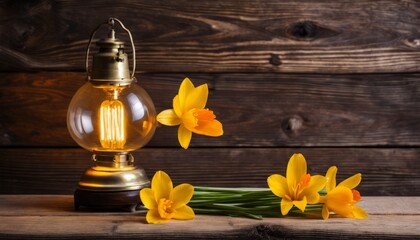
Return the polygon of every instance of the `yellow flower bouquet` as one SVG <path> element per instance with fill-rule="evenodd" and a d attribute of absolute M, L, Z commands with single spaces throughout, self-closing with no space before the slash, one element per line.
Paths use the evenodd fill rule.
<path fill-rule="evenodd" d="M 248 217 L 258 219 L 265 217 L 279 217 L 287 215 L 300 215 L 306 211 L 306 213 L 321 213 L 322 208 L 322 217 L 328 220 L 329 212 L 332 211 L 341 216 L 350 218 L 363 219 L 367 217 L 367 213 L 361 208 L 355 205 L 360 199 L 360 195 L 357 190 L 353 190 L 360 182 L 361 178 L 361 174 L 357 174 L 345 180 L 335 188 L 335 174 L 330 169 L 325 176 L 311 176 L 306 173 L 306 160 L 302 154 L 294 154 L 289 161 L 286 173 L 286 177 L 276 174 L 269 176 L 267 180 L 269 189 L 259 188 L 254 189 L 230 188 L 217 188 L 195 187 L 195 193 L 189 205 L 198 213 Z M 322 191 L 326 185 L 327 192 Z M 337 169 L 334 165 L 331 169 Z M 333 186 L 331 192 L 329 186 Z"/>
<path fill-rule="evenodd" d="M 302 154 L 296 153 L 291 156 L 288 163 L 285 176 L 278 174 L 273 174 L 267 178 L 268 188 L 222 188 L 193 186 L 189 184 L 181 184 L 174 188 L 170 177 L 163 171 L 157 171 L 152 180 L 151 188 L 142 189 L 140 193 L 141 200 L 148 211 L 146 217 L 147 223 L 163 223 L 173 219 L 187 220 L 195 218 L 195 214 L 225 215 L 261 219 L 265 217 L 279 217 L 287 215 L 300 215 L 310 213 L 316 213 L 326 220 L 332 212 L 343 217 L 359 219 L 367 218 L 368 214 L 361 208 L 355 205 L 361 200 L 360 193 L 355 189 L 361 181 L 361 173 L 356 174 L 348 178 L 337 185 L 336 180 L 337 167 L 333 166 L 329 168 L 325 176 L 311 174 L 307 172 L 307 162 Z M 173 109 L 167 109 L 158 114 L 157 119 L 159 123 L 169 126 L 178 126 L 178 139 L 181 146 L 186 150 L 189 146 L 193 133 L 215 137 L 223 135 L 223 124 L 217 120 L 213 111 L 205 108 L 208 96 L 208 86 L 205 84 L 195 87 L 187 77 L 181 84 L 178 94 L 173 99 Z"/>

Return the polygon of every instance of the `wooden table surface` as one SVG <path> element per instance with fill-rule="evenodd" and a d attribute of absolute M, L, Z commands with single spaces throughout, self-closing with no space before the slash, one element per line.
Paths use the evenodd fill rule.
<path fill-rule="evenodd" d="M 296 238 L 351 239 L 357 238 L 368 239 L 372 238 L 385 239 L 392 239 L 406 237 L 410 239 L 420 239 L 420 197 L 365 197 L 359 205 L 369 213 L 369 219 L 359 220 L 340 218 L 330 218 L 327 222 L 316 216 L 305 218 L 290 217 L 284 218 L 267 218 L 260 220 L 233 217 L 198 215 L 195 220 L 185 221 L 171 221 L 165 224 L 157 225 L 146 224 L 143 212 L 103 212 L 83 210 L 78 212 L 73 211 L 73 197 L 68 195 L 0 195 L 0 239 L 19 239 L 23 238 L 38 239 L 84 239 L 88 238 L 115 239 L 183 239 L 189 238 L 202 239 L 271 239 Z"/>

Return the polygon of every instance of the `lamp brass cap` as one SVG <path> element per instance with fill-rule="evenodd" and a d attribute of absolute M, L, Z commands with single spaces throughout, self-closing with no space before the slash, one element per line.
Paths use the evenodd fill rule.
<path fill-rule="evenodd" d="M 129 62 L 127 54 L 124 51 L 124 43 L 118 39 L 110 38 L 106 38 L 108 39 L 103 39 L 97 42 L 97 46 L 99 47 L 99 52 L 93 55 L 92 68 L 90 79 L 87 79 L 94 85 L 126 85 L 130 84 L 133 80 L 130 73 L 129 68 Z"/>
<path fill-rule="evenodd" d="M 136 53 L 133 39 L 130 31 L 125 27 L 121 21 L 115 18 L 109 18 L 107 22 L 99 25 L 93 32 L 89 41 L 86 53 L 85 66 L 86 67 L 87 79 L 89 81 L 95 86 L 100 88 L 110 86 L 125 86 L 136 80 L 134 76 L 136 65 Z M 117 22 L 127 33 L 130 39 L 132 51 L 132 73 L 130 74 L 127 54 L 124 51 L 124 42 L 116 38 L 115 37 L 114 23 Z M 89 67 L 89 59 L 90 47 L 95 34 L 101 26 L 106 25 L 110 26 L 110 30 L 108 33 L 108 38 L 99 40 L 96 45 L 99 47 L 98 53 L 94 54 L 92 62 L 92 69 L 90 74 Z"/>

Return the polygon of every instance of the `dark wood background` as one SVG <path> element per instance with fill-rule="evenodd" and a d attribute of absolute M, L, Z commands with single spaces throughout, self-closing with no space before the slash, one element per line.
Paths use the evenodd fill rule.
<path fill-rule="evenodd" d="M 363 195 L 420 195 L 420 0 L 345 1 L 280 1 L 274 0 L 252 1 L 220 0 L 184 1 L 61 1 L 0 1 L 0 194 L 71 194 L 84 169 L 91 165 L 90 153 L 77 146 L 66 130 L 66 111 L 72 96 L 85 81 L 84 66 L 85 49 L 92 30 L 110 16 L 120 18 L 133 34 L 136 45 L 139 83 L 151 94 L 158 112 L 171 107 L 171 101 L 184 77 L 188 76 L 197 84 L 208 83 L 210 88 L 208 107 L 213 109 L 224 125 L 225 135 L 220 138 L 208 138 L 194 135 L 190 149 L 186 151 L 179 147 L 175 128 L 160 126 L 146 148 L 135 152 L 137 164 L 145 168 L 150 177 L 159 168 L 168 172 L 176 183 L 187 182 L 195 185 L 253 187 L 266 187 L 266 177 L 274 173 L 284 174 L 288 158 L 295 152 L 302 152 L 306 157 L 312 174 L 324 174 L 331 164 L 339 167 L 339 181 L 357 172 L 363 173 L 363 181 L 359 188 Z M 119 36 L 127 41 L 126 35 Z"/>

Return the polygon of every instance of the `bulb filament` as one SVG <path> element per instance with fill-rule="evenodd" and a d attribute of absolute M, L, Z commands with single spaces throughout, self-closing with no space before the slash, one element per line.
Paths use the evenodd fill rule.
<path fill-rule="evenodd" d="M 106 100 L 102 102 L 100 109 L 100 142 L 103 148 L 111 150 L 116 150 L 123 149 L 126 142 L 126 138 L 124 118 L 124 107 L 122 102 L 114 98 L 113 100 Z"/>

